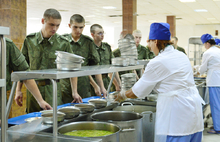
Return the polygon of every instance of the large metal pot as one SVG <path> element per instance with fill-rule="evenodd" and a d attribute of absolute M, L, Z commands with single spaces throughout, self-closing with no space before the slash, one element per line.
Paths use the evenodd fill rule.
<path fill-rule="evenodd" d="M 138 113 L 122 111 L 102 111 L 104 112 L 99 112 L 95 113 L 90 116 L 92 120 L 99 121 L 104 121 L 111 122 L 115 124 L 120 126 L 122 130 L 120 133 L 120 142 L 142 142 L 143 138 L 142 131 L 142 115 Z"/>
<path fill-rule="evenodd" d="M 122 106 L 119 106 L 113 109 L 113 110 L 120 111 L 126 111 L 140 113 L 143 115 L 143 142 L 154 142 L 154 137 L 155 125 L 156 111 L 156 107 L 151 106 L 137 105 L 133 105 L 133 104 L 129 102 L 125 102 L 120 105 Z"/>
<path fill-rule="evenodd" d="M 110 123 L 102 122 L 87 121 L 85 121 L 87 122 L 75 122 L 64 125 L 59 127 L 58 129 L 58 133 L 63 134 L 67 132 L 70 132 L 76 130 L 104 130 L 113 132 L 114 134 L 104 136 L 96 137 L 88 137 L 92 139 L 98 139 L 96 138 L 102 139 L 102 142 L 120 142 L 119 139 L 119 132 L 121 131 L 120 127 L 114 124 Z M 70 136 L 69 137 L 81 138 L 82 137 Z"/>

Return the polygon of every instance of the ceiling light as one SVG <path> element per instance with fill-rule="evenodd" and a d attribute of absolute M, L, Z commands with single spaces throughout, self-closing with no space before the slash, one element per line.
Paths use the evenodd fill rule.
<path fill-rule="evenodd" d="M 196 0 L 178 0 L 181 2 L 196 2 Z"/>
<path fill-rule="evenodd" d="M 106 9 L 116 9 L 116 7 L 110 6 L 104 6 L 101 8 Z"/>
<path fill-rule="evenodd" d="M 208 18 L 206 19 L 211 21 L 213 20 L 216 20 L 216 18 Z"/>
<path fill-rule="evenodd" d="M 208 12 L 208 10 L 204 9 L 196 9 L 193 11 L 198 12 Z"/>
<path fill-rule="evenodd" d="M 118 21 L 114 21 L 116 22 L 112 22 L 115 23 L 122 23 Z"/>

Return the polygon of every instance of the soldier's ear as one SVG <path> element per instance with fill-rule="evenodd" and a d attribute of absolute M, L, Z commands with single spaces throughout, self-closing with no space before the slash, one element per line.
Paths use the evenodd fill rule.
<path fill-rule="evenodd" d="M 71 24 L 68 24 L 69 28 L 71 28 Z"/>
<path fill-rule="evenodd" d="M 41 20 L 42 24 L 46 23 L 45 22 L 45 19 L 43 17 Z"/>

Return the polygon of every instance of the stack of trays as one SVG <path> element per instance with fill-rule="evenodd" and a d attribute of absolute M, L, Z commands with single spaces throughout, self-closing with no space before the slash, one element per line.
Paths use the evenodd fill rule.
<path fill-rule="evenodd" d="M 79 70 L 81 68 L 81 64 L 85 61 L 83 61 L 84 58 L 80 56 L 66 52 L 60 51 L 56 51 L 56 53 L 55 54 L 57 55 L 56 62 L 58 71 L 59 70 Z"/>
<path fill-rule="evenodd" d="M 119 49 L 121 53 L 121 55 L 120 59 L 118 58 L 119 59 L 115 59 L 115 60 L 126 60 L 125 62 L 129 65 L 136 65 L 137 63 L 137 55 L 138 57 L 137 49 L 135 43 L 135 41 L 131 39 L 127 38 L 123 38 L 125 39 L 121 39 L 118 41 L 119 47 Z M 119 63 L 121 62 L 118 62 L 118 64 L 114 64 L 114 62 L 113 60 L 112 63 L 114 65 L 118 65 L 125 66 L 124 64 L 126 63 L 122 62 L 120 65 Z M 114 60 L 114 57 L 113 59 Z"/>
<path fill-rule="evenodd" d="M 135 73 L 129 73 L 121 75 L 122 90 L 129 90 L 136 82 L 136 77 Z"/>

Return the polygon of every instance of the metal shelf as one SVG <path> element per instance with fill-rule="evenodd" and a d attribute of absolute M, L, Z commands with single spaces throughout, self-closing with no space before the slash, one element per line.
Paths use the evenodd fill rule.
<path fill-rule="evenodd" d="M 10 28 L 8 27 L 4 27 L 0 26 L 0 35 L 9 35 L 10 33 Z"/>
<path fill-rule="evenodd" d="M 56 69 L 40 70 L 25 71 L 13 72 L 11 76 L 11 80 L 13 81 L 17 81 L 29 79 L 60 79 L 67 78 L 84 76 L 100 74 L 107 73 L 124 71 L 129 70 L 139 69 L 144 68 L 144 65 L 129 66 L 125 67 L 121 67 L 110 65 L 99 65 L 95 66 L 83 66 L 80 70 L 74 71 L 61 71 Z"/>
<path fill-rule="evenodd" d="M 2 87 L 6 86 L 6 84 L 5 79 L 0 79 L 0 87 Z"/>

